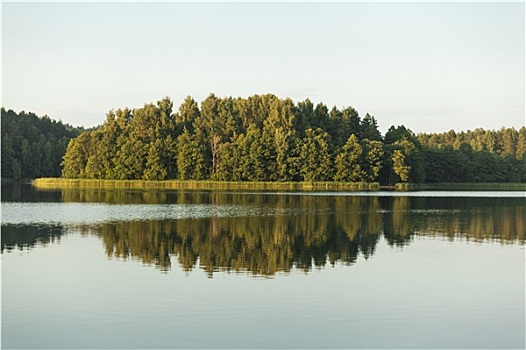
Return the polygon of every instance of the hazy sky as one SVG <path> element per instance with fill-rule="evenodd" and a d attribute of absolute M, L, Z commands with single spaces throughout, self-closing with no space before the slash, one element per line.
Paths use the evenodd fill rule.
<path fill-rule="evenodd" d="M 212 91 L 219 96 L 247 97 L 254 94 L 273 93 L 282 98 L 289 97 L 296 102 L 306 98 L 340 108 L 352 106 L 363 116 L 367 113 L 376 116 L 382 133 L 391 125 L 404 125 L 416 132 L 426 132 L 482 128 L 519 127 L 525 125 L 525 8 L 523 3 L 191 3 L 4 3 L 2 7 L 2 105 L 9 109 L 30 111 L 72 124 L 89 127 L 103 123 L 107 112 L 112 108 L 139 107 L 167 96 L 172 97 L 176 110 L 186 95 L 190 95 L 200 102 Z"/>

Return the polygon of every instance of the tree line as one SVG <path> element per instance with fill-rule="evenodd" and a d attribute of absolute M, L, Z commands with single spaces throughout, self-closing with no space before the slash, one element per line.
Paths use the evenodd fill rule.
<path fill-rule="evenodd" d="M 353 107 L 330 109 L 322 103 L 314 105 L 309 99 L 296 103 L 289 99 L 281 99 L 271 94 L 251 96 L 247 98 L 221 98 L 211 94 L 199 105 L 191 96 L 185 99 L 175 114 L 172 110 L 173 102 L 167 98 L 134 110 L 124 109 L 109 112 L 103 125 L 97 130 L 83 133 L 70 142 L 63 163 L 63 176 L 69 178 L 126 179 L 162 180 L 166 179 L 236 181 L 308 181 L 379 182 L 386 185 L 401 182 L 526 182 L 524 151 L 525 147 L 525 127 L 518 131 L 512 128 L 495 131 L 480 131 L 466 133 L 426 134 L 416 135 L 404 126 L 392 126 L 383 137 L 380 132 L 375 118 L 367 113 L 362 119 Z"/>
<path fill-rule="evenodd" d="M 457 133 L 452 130 L 445 133 L 420 134 L 416 137 L 422 147 L 425 158 L 426 182 L 526 182 L 526 128 L 522 127 L 518 130 L 511 128 L 502 128 L 498 130 L 485 130 L 480 128 L 470 131 Z"/>
<path fill-rule="evenodd" d="M 175 112 L 169 97 L 133 110 L 128 108 L 109 111 L 103 124 L 98 128 L 84 131 L 70 140 L 62 160 L 62 177 L 70 178 L 163 180 L 167 179 L 233 181 L 308 181 L 377 182 L 386 185 L 402 182 L 526 182 L 526 129 L 503 128 L 497 131 L 480 129 L 458 133 L 454 132 L 416 135 L 404 126 L 391 126 L 384 136 L 380 133 L 375 117 L 368 114 L 362 117 L 353 107 L 329 109 L 324 103 L 313 104 L 309 99 L 295 103 L 289 98 L 281 99 L 272 94 L 256 95 L 245 98 L 220 97 L 211 94 L 199 104 L 191 97 L 187 97 Z"/>
<path fill-rule="evenodd" d="M 22 112 L 18 113 L 1 108 L 1 178 L 26 179 L 41 177 L 55 177 L 61 175 L 61 163 L 69 141 L 79 135 L 81 129 L 53 120 L 47 116 L 39 117 L 33 113 Z"/>
<path fill-rule="evenodd" d="M 335 108 L 330 111 L 322 104 L 315 106 L 308 100 L 295 104 L 289 99 L 280 99 L 273 95 L 257 95 L 246 98 L 220 98 L 211 93 L 199 106 L 193 98 L 187 97 L 181 105 L 177 113 L 172 113 L 173 103 L 167 98 L 134 110 L 126 109 L 109 112 L 102 127 L 92 132 L 85 132 L 70 142 L 64 160 L 63 176 L 69 178 L 130 179 L 161 180 L 166 179 L 236 181 L 340 181 L 365 182 L 373 181 L 378 177 L 384 153 L 380 135 L 375 118 L 367 114 L 362 120 L 355 109 L 348 108 L 341 111 Z"/>

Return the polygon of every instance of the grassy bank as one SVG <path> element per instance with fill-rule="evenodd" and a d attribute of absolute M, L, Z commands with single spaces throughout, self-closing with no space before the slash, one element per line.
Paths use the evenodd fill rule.
<path fill-rule="evenodd" d="M 85 179 L 45 178 L 38 178 L 33 181 L 33 185 L 38 188 L 48 189 L 77 187 L 82 188 L 106 188 L 159 189 L 201 189 L 212 190 L 216 189 L 227 190 L 348 190 L 352 191 L 363 190 L 380 190 L 379 183 L 359 183 L 337 182 L 233 182 L 211 181 L 192 181 L 170 180 L 158 181 L 136 180 L 107 180 Z"/>
<path fill-rule="evenodd" d="M 35 187 L 44 189 L 71 188 L 97 188 L 165 189 L 180 189 L 229 190 L 346 190 L 350 191 L 377 190 L 383 189 L 407 191 L 424 190 L 461 190 L 510 191 L 526 191 L 526 183 L 449 183 L 415 184 L 401 183 L 388 187 L 382 187 L 377 183 L 324 182 L 234 182 L 212 181 L 193 181 L 169 180 L 159 181 L 137 180 L 107 180 L 85 179 L 43 178 L 32 180 Z"/>

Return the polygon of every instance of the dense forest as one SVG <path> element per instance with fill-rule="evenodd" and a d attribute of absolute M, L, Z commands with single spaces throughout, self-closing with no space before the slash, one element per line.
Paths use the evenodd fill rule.
<path fill-rule="evenodd" d="M 474 131 L 416 135 L 404 126 L 391 126 L 384 136 L 379 131 L 376 118 L 368 114 L 362 117 L 351 107 L 330 109 L 322 103 L 315 105 L 308 99 L 295 103 L 290 99 L 281 99 L 271 94 L 251 96 L 247 98 L 218 97 L 211 93 L 200 105 L 192 97 L 187 97 L 176 111 L 169 97 L 140 108 L 111 110 L 101 126 L 92 130 L 82 131 L 29 114 L 2 111 L 2 177 L 17 177 L 29 178 L 59 175 L 62 165 L 62 177 L 70 178 L 163 180 L 167 179 L 233 181 L 305 181 L 378 182 L 384 185 L 391 185 L 398 182 L 526 182 L 526 129 L 503 128 L 497 131 L 478 129 Z M 49 124 L 62 133 L 60 139 L 43 127 Z M 54 148 L 53 159 L 49 161 L 49 143 Z M 63 144 L 70 140 L 66 150 Z"/>
<path fill-rule="evenodd" d="M 422 152 L 425 158 L 425 182 L 526 182 L 526 128 L 522 127 L 518 131 L 513 128 L 503 128 L 497 131 L 491 130 L 477 129 L 470 131 L 457 133 L 452 130 L 446 133 L 432 134 L 419 134 L 416 139 L 422 147 Z"/>
<path fill-rule="evenodd" d="M 341 109 L 328 107 L 321 103 L 314 105 L 309 99 L 296 103 L 289 99 L 282 99 L 270 94 L 253 96 L 246 98 L 220 98 L 211 93 L 200 105 L 188 96 L 174 114 L 172 101 L 167 98 L 134 110 L 122 109 L 109 111 L 103 125 L 96 130 L 83 132 L 69 143 L 64 159 L 62 176 L 68 178 L 124 179 L 161 180 L 165 179 L 235 181 L 307 181 L 378 182 L 385 184 L 404 182 L 526 182 L 525 129 L 504 128 L 498 131 L 485 131 L 479 128 L 473 132 L 416 135 L 404 126 L 392 126 L 384 136 L 379 131 L 376 119 L 367 113 L 363 118 L 351 107 Z"/>
<path fill-rule="evenodd" d="M 46 116 L 39 117 L 32 113 L 16 112 L 2 108 L 1 113 L 1 178 L 24 179 L 47 176 L 53 177 L 61 175 L 61 163 L 68 144 L 71 139 L 78 136 L 81 130 L 53 120 Z"/>

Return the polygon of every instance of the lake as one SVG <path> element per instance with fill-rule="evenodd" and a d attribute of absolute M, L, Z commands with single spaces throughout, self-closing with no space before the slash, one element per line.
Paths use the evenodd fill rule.
<path fill-rule="evenodd" d="M 2 348 L 361 348 L 525 348 L 525 250 L 526 208 L 525 193 L 513 191 L 342 192 L 161 191 L 72 189 L 38 191 L 29 185 L 2 184 Z"/>

